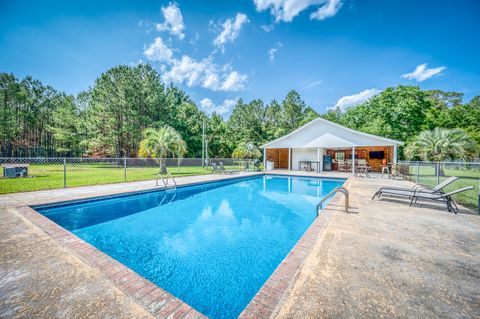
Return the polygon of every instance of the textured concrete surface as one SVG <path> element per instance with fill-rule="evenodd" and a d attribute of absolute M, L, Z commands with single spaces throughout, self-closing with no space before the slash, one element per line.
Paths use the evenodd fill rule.
<path fill-rule="evenodd" d="M 354 178 L 349 187 L 351 197 L 350 204 L 353 208 L 351 214 L 337 211 L 297 274 L 297 278 L 274 313 L 274 318 L 480 318 L 480 216 L 466 210 L 456 216 L 437 204 L 425 204 L 411 208 L 402 200 L 385 199 L 372 201 L 371 197 L 380 184 L 411 185 L 407 182 L 384 180 L 378 178 Z"/>
<path fill-rule="evenodd" d="M 0 211 L 0 318 L 151 318 L 150 314 L 103 277 L 99 271 L 87 266 L 84 262 L 61 247 L 53 239 L 33 225 L 19 214 L 14 208 L 3 206 Z"/>
<path fill-rule="evenodd" d="M 480 318 L 480 216 L 467 213 L 451 215 L 443 207 L 432 205 L 410 208 L 405 202 L 389 200 L 371 200 L 374 191 L 382 184 L 409 184 L 405 182 L 377 179 L 355 178 L 350 185 L 352 213 L 336 211 L 304 262 L 294 281 L 273 314 L 276 318 L 369 318 L 373 317 L 406 318 Z M 154 186 L 154 181 L 140 182 L 5 195 L 0 197 L 0 318 L 147 318 L 151 316 L 149 312 L 110 281 L 99 271 L 62 246 L 18 212 L 22 206 L 149 189 Z M 182 184 L 229 177 L 216 175 L 181 178 L 176 180 Z M 327 207 L 332 210 L 342 207 L 337 201 Z"/>
<path fill-rule="evenodd" d="M 106 195 L 128 192 L 134 192 L 155 188 L 155 180 L 139 182 L 105 185 L 2 195 L 0 202 L 0 318 L 152 318 L 152 312 L 157 317 L 166 317 L 156 312 L 156 300 L 145 309 L 136 299 L 131 297 L 98 269 L 88 264 L 71 250 L 66 248 L 44 231 L 25 217 L 22 213 L 28 205 L 47 203 Z M 179 185 L 236 177 L 225 175 L 205 175 L 180 178 L 176 179 Z M 189 312 L 183 317 L 199 317 L 194 313 L 190 312 L 177 302 L 178 310 L 173 314 Z M 251 175 L 254 173 L 245 173 L 241 175 Z M 166 298 L 160 295 L 158 299 Z"/>

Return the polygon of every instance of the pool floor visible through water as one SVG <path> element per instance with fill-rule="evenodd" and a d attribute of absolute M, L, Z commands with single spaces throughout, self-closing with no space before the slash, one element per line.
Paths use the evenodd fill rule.
<path fill-rule="evenodd" d="M 271 175 L 263 175 L 179 188 L 175 191 L 160 191 L 60 205 L 39 206 L 34 209 L 182 300 L 211 318 L 234 318 L 238 316 L 316 218 L 316 204 L 334 188 L 343 184 L 345 180 Z"/>

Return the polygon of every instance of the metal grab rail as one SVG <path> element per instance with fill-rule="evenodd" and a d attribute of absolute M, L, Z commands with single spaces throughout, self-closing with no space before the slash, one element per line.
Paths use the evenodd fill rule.
<path fill-rule="evenodd" d="M 165 188 L 168 188 L 169 186 L 169 182 L 168 184 L 169 179 L 171 179 L 173 183 L 172 188 L 177 188 L 177 185 L 175 180 L 171 174 L 169 173 L 167 173 L 165 177 L 161 174 L 158 174 L 156 180 L 156 186 L 160 186 L 158 184 L 159 176 L 162 181 L 164 185 Z"/>
<path fill-rule="evenodd" d="M 337 192 L 340 192 L 345 195 L 345 211 L 348 212 L 349 210 L 349 194 L 348 190 L 344 187 L 336 187 L 325 196 L 317 205 L 316 209 L 317 213 L 317 218 L 321 209 L 322 211 L 322 206 L 325 201 L 332 195 Z"/>

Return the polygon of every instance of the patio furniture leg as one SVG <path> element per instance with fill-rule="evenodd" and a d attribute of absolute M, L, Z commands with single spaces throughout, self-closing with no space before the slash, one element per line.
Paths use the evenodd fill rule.
<path fill-rule="evenodd" d="M 449 198 L 450 202 L 450 206 L 451 206 L 454 213 L 457 214 L 459 210 L 457 205 L 456 204 L 453 199 L 452 200 L 450 196 Z"/>
<path fill-rule="evenodd" d="M 413 206 L 412 205 L 415 199 L 415 196 L 412 196 L 410 202 L 409 206 Z"/>

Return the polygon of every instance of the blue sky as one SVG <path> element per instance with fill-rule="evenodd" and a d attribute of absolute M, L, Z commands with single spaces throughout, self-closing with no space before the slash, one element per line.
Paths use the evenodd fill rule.
<path fill-rule="evenodd" d="M 183 88 L 207 113 L 215 109 L 227 117 L 235 100 L 240 97 L 248 101 L 258 97 L 267 102 L 274 98 L 281 101 L 290 89 L 296 89 L 308 104 L 321 113 L 335 105 L 343 109 L 369 98 L 384 88 L 401 84 L 414 84 L 426 89 L 437 89 L 465 92 L 465 101 L 480 93 L 480 1 L 415 1 L 317 0 L 169 1 L 0 1 L 0 71 L 13 73 L 18 77 L 30 75 L 60 90 L 75 94 L 92 86 L 96 77 L 114 65 L 149 62 L 161 73 L 165 82 L 172 82 Z"/>

